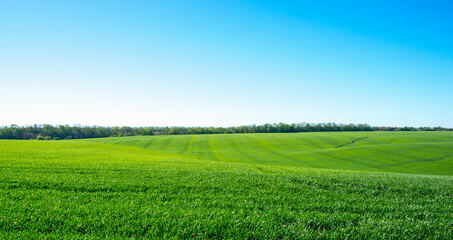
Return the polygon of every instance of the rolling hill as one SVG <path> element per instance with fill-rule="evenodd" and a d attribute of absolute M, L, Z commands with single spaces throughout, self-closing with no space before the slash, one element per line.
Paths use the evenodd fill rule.
<path fill-rule="evenodd" d="M 179 155 L 183 158 L 211 161 L 285 166 L 300 167 L 359 170 L 449 175 L 453 175 L 453 133 L 448 132 L 325 132 L 323 133 L 288 133 L 221 135 L 193 135 L 128 137 L 95 139 L 89 141 L 120 145 L 137 147 L 164 154 L 166 153 Z"/>

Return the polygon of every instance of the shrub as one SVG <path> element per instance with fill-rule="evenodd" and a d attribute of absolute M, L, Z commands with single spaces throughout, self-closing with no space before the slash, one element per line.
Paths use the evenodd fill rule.
<path fill-rule="evenodd" d="M 60 138 L 59 137 L 55 137 L 54 140 L 60 140 Z"/>
<path fill-rule="evenodd" d="M 37 140 L 44 140 L 44 137 L 40 135 L 38 135 L 37 138 Z"/>
<path fill-rule="evenodd" d="M 43 139 L 47 140 L 51 140 L 52 138 L 49 136 L 47 136 Z"/>

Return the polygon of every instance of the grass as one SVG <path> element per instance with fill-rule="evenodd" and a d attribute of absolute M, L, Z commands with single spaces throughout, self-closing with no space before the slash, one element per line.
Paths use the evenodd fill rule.
<path fill-rule="evenodd" d="M 160 153 L 178 154 L 181 158 L 198 160 L 280 166 L 358 170 L 445 175 L 453 175 L 453 133 L 449 132 L 330 132 L 328 133 L 294 133 L 219 135 L 194 135 L 127 137 L 95 139 L 90 141 L 126 146 L 138 147 Z"/>
<path fill-rule="evenodd" d="M 453 134 L 444 132 L 359 132 L 347 133 L 252 134 L 130 137 L 63 141 L 0 141 L 0 239 L 39 238 L 59 239 L 152 238 L 273 238 L 348 238 L 352 239 L 379 238 L 453 239 Z"/>

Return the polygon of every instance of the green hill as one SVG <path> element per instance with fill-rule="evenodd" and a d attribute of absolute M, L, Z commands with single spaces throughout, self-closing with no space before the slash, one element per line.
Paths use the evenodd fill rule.
<path fill-rule="evenodd" d="M 120 145 L 137 147 L 154 151 L 154 152 L 176 154 L 183 158 L 211 161 L 301 167 L 379 171 L 448 175 L 453 175 L 453 133 L 449 132 L 327 132 L 322 133 L 292 133 L 217 135 L 191 135 L 109 138 L 90 140 L 92 141 Z"/>
<path fill-rule="evenodd" d="M 57 141 L 17 140 L 0 140 L 0 239 L 150 239 L 224 238 L 245 239 L 298 239 L 303 238 L 380 239 L 384 238 L 425 239 L 453 239 L 453 171 L 453 135 L 446 132 L 365 132 L 343 133 L 327 133 L 202 135 L 132 137 Z"/>

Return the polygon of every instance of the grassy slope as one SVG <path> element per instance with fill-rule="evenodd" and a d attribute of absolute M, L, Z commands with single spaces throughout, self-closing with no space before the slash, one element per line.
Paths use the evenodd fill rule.
<path fill-rule="evenodd" d="M 272 165 L 322 168 L 339 169 L 351 169 L 377 171 L 447 175 L 453 175 L 453 134 L 449 132 L 332 132 L 328 133 L 264 134 L 214 135 L 152 136 L 96 139 L 92 141 L 128 146 L 134 146 L 162 153 L 168 153 L 177 154 L 184 158 L 215 161 Z"/>
<path fill-rule="evenodd" d="M 453 237 L 453 177 L 381 172 L 386 171 L 451 174 L 452 157 L 444 157 L 453 152 L 450 134 L 442 133 L 311 133 L 307 134 L 279 134 L 140 137 L 69 141 L 0 141 L 0 239 L 6 239 L 51 237 L 56 239 L 97 238 L 115 237 L 122 238 L 189 238 L 193 237 L 210 238 L 380 238 L 387 237 L 448 239 Z M 369 137 L 341 147 L 334 147 L 364 136 Z M 353 169 L 362 169 L 368 171 L 346 170 L 337 160 Z M 298 166 L 337 168 L 343 169 L 302 168 Z M 360 154 L 364 155 L 364 164 L 360 163 Z M 347 155 L 355 159 L 348 162 Z M 419 162 L 411 162 L 411 156 Z M 375 174 L 368 170 L 379 170 Z"/>

